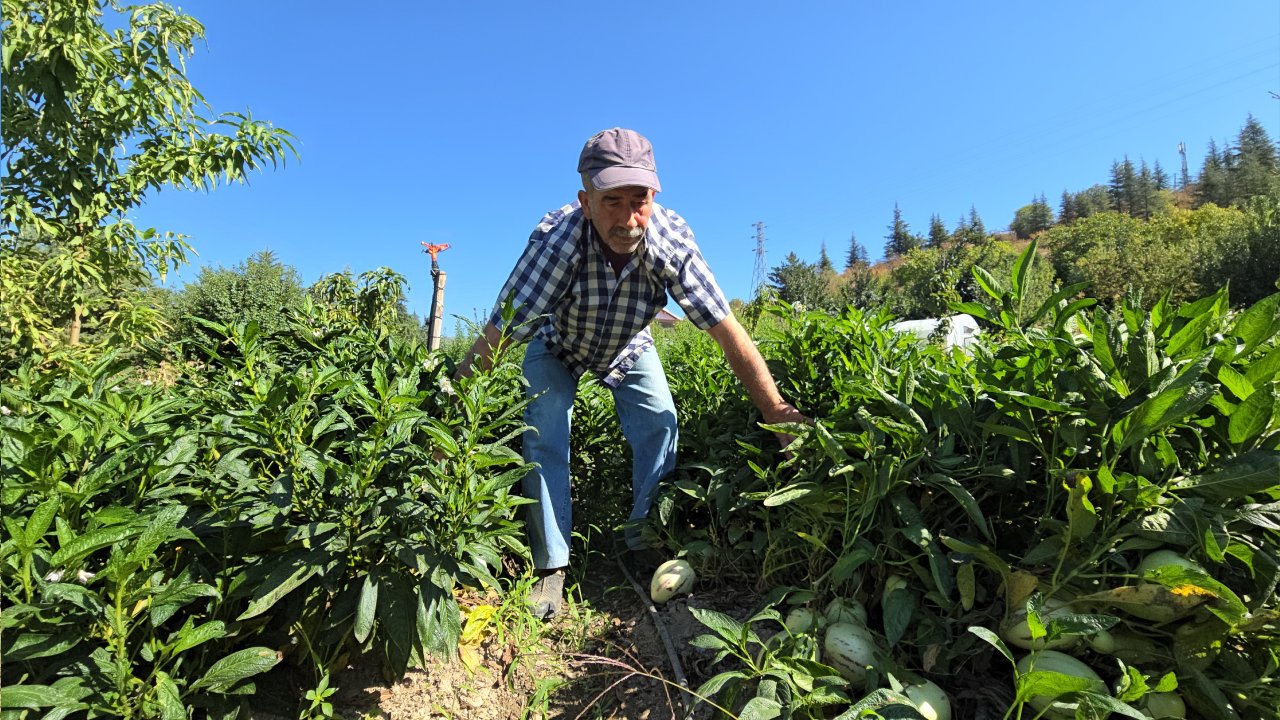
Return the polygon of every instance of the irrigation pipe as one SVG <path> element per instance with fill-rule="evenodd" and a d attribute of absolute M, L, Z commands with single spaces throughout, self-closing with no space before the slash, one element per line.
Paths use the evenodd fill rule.
<path fill-rule="evenodd" d="M 673 644 L 653 602 L 649 596 L 637 582 L 626 567 L 620 555 L 615 555 L 615 561 L 649 612 L 650 616 L 665 647 L 675 678 L 681 689 L 682 700 L 684 705 L 687 719 L 692 715 L 693 707 L 688 682 L 684 674 Z"/>

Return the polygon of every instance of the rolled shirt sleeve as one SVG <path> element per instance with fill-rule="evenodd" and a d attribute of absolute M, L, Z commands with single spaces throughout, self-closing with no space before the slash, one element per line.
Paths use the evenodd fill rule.
<path fill-rule="evenodd" d="M 705 331 L 720 323 L 730 312 L 729 304 L 715 280 L 704 258 L 697 247 L 693 246 L 669 287 L 670 293 L 696 327 Z"/>

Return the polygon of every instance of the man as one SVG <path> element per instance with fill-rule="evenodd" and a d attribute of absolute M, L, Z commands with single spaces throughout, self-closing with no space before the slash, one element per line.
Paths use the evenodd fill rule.
<path fill-rule="evenodd" d="M 616 128 L 596 134 L 584 145 L 577 168 L 584 184 L 576 202 L 546 215 L 536 229 L 500 295 L 491 319 L 465 358 L 458 374 L 469 374 L 475 360 L 487 367 L 502 335 L 502 302 L 513 297 L 517 310 L 509 325 L 507 342 L 531 341 L 522 367 L 534 399 L 525 412 L 525 423 L 537 430 L 525 432 L 524 459 L 539 466 L 522 481 L 525 496 L 537 502 L 528 506 L 527 524 L 534 562 L 540 576 L 530 595 L 534 614 L 546 618 L 560 613 L 572 525 L 569 473 L 569 429 L 579 376 L 590 371 L 612 390 L 623 433 L 633 450 L 633 521 L 646 517 L 654 487 L 676 466 L 677 424 L 672 397 L 648 327 L 672 295 L 691 321 L 717 341 L 767 423 L 805 421 L 804 417 L 780 395 L 758 350 L 732 313 L 694 241 L 693 234 L 680 216 L 652 201 L 660 187 L 650 143 L 634 131 Z M 633 523 L 626 532 L 627 547 L 638 553 L 646 552 Z M 778 436 L 785 448 L 790 436 Z"/>

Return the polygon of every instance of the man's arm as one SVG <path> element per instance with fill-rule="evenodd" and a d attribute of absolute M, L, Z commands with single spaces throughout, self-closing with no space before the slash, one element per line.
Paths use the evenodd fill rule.
<path fill-rule="evenodd" d="M 502 343 L 502 332 L 490 321 L 484 326 L 483 330 L 466 354 L 455 373 L 455 379 L 470 377 L 473 373 L 473 364 L 478 361 L 482 369 L 487 371 L 492 368 L 493 357 L 501 347 L 506 347 L 513 344 L 510 338 Z"/>
<path fill-rule="evenodd" d="M 781 396 L 763 358 L 748 334 L 731 312 L 720 322 L 707 331 L 719 344 L 735 374 L 744 384 L 753 402 L 761 412 L 766 423 L 773 424 L 788 422 L 809 422 L 807 418 Z M 775 433 L 784 448 L 794 440 L 793 436 L 780 433 Z"/>

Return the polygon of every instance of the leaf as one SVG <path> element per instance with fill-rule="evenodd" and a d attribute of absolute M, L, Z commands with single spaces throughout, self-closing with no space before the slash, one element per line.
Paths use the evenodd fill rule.
<path fill-rule="evenodd" d="M 1239 399 L 1242 400 L 1247 399 L 1254 391 L 1254 385 L 1249 382 L 1247 378 L 1236 371 L 1230 365 L 1222 364 L 1217 373 L 1217 379 Z"/>
<path fill-rule="evenodd" d="M 975 556 L 991 569 L 1000 574 L 1002 578 L 1007 578 L 1012 570 L 1007 563 L 987 547 L 980 544 L 964 542 L 952 537 L 944 536 L 940 539 L 948 548 L 954 551 L 970 554 Z"/>
<path fill-rule="evenodd" d="M 1064 488 L 1068 490 L 1067 511 L 1069 526 L 1069 535 L 1072 540 L 1081 540 L 1087 537 L 1092 533 L 1098 522 L 1095 508 L 1089 500 L 1088 494 L 1092 487 L 1091 481 L 1087 475 L 1076 475 L 1075 487 L 1068 486 L 1064 482 Z"/>
<path fill-rule="evenodd" d="M 1177 485 L 1179 490 L 1186 489 L 1203 496 L 1218 500 L 1230 499 L 1264 492 L 1280 484 L 1280 451 L 1256 449 L 1227 460 L 1214 472 L 1184 480 Z"/>
<path fill-rule="evenodd" d="M 222 692 L 239 681 L 270 669 L 280 661 L 275 650 L 263 647 L 252 647 L 234 653 L 217 661 L 200 680 L 193 685 L 192 689 L 204 688 L 214 692 Z"/>
<path fill-rule="evenodd" d="M 6 661 L 19 661 L 59 655 L 66 652 L 77 645 L 83 639 L 79 633 L 73 631 L 58 634 L 46 633 L 27 633 L 20 635 L 4 648 L 3 656 Z"/>
<path fill-rule="evenodd" d="M 1234 710 L 1226 697 L 1213 681 L 1204 675 L 1200 670 L 1192 668 L 1187 674 L 1191 682 L 1183 682 L 1179 689 L 1181 693 L 1191 706 L 1195 710 L 1208 720 L 1240 720 L 1240 716 Z"/>
<path fill-rule="evenodd" d="M 897 588 L 887 596 L 883 609 L 883 621 L 885 633 L 891 647 L 897 644 L 904 634 L 909 625 L 915 609 L 915 596 L 903 588 Z"/>
<path fill-rule="evenodd" d="M 911 426 L 922 436 L 928 436 L 929 432 L 923 420 L 911 407 L 892 395 L 877 387 L 875 391 L 888 406 L 890 414 L 900 421 Z"/>
<path fill-rule="evenodd" d="M 699 622 L 713 630 L 734 645 L 740 644 L 743 640 L 743 636 L 747 629 L 743 624 L 726 615 L 706 609 L 689 607 L 690 611 Z"/>
<path fill-rule="evenodd" d="M 1230 334 L 1244 341 L 1245 347 L 1240 354 L 1246 356 L 1277 333 L 1280 328 L 1280 293 L 1276 293 L 1261 300 L 1240 315 L 1230 329 Z"/>
<path fill-rule="evenodd" d="M 773 493 L 763 500 L 763 505 L 769 507 L 776 507 L 806 496 L 813 493 L 820 492 L 821 487 L 815 483 L 805 482 L 785 487 Z"/>
<path fill-rule="evenodd" d="M 328 551 L 318 550 L 295 556 L 281 563 L 270 575 L 257 590 L 247 609 L 236 620 L 245 620 L 260 615 L 293 590 L 302 585 L 325 566 L 329 556 Z"/>
<path fill-rule="evenodd" d="M 160 720 L 186 720 L 187 716 L 186 709 L 182 701 L 180 690 L 169 675 L 163 672 L 156 672 L 156 700 L 161 710 Z"/>
<path fill-rule="evenodd" d="M 0 708 L 7 710 L 14 710 L 23 708 L 36 709 L 36 708 L 74 704 L 75 701 L 52 687 L 41 685 L 7 685 L 0 693 Z"/>
<path fill-rule="evenodd" d="M 1197 382 L 1189 387 L 1167 389 L 1156 396 L 1147 400 L 1136 410 L 1122 421 L 1123 438 L 1116 451 L 1122 451 L 1148 438 L 1172 424 L 1180 422 L 1196 412 L 1217 392 L 1215 387 L 1209 383 Z"/>
<path fill-rule="evenodd" d="M 960 595 L 962 606 L 966 612 L 972 609 L 974 604 L 976 591 L 976 581 L 973 562 L 967 562 L 960 565 L 956 572 L 956 582 Z"/>
<path fill-rule="evenodd" d="M 61 503 L 60 497 L 55 496 L 42 503 L 33 510 L 25 525 L 22 534 L 13 533 L 14 539 L 18 540 L 24 554 L 30 552 L 46 534 L 56 515 Z"/>
<path fill-rule="evenodd" d="M 1210 610 L 1225 622 L 1231 625 L 1239 625 L 1247 613 L 1247 609 L 1237 595 L 1227 587 L 1202 571 L 1177 565 L 1169 565 L 1156 568 L 1145 573 L 1146 579 L 1163 585 L 1176 595 L 1187 597 L 1195 597 L 1210 596 L 1218 601 L 1211 603 Z"/>
<path fill-rule="evenodd" d="M 354 633 L 357 641 L 363 643 L 368 637 L 373 629 L 378 602 L 380 571 L 376 568 L 365 575 L 363 587 L 355 616 Z"/>
<path fill-rule="evenodd" d="M 768 698 L 756 696 L 747 703 L 738 714 L 738 720 L 769 720 L 781 716 L 782 706 L 778 701 Z"/>
<path fill-rule="evenodd" d="M 1092 690 L 1098 686 L 1098 682 L 1089 678 L 1077 677 L 1056 672 L 1034 671 L 1019 676 L 1016 685 L 1017 698 L 1021 700 L 1027 700 L 1034 697 L 1045 697 L 1054 698 L 1068 693 Z"/>
<path fill-rule="evenodd" d="M 1270 350 L 1264 357 L 1251 363 L 1246 370 L 1244 377 L 1254 388 L 1260 387 L 1271 380 L 1280 370 L 1280 344 Z"/>
<path fill-rule="evenodd" d="M 839 558 L 831 570 L 831 581 L 833 585 L 838 585 L 850 579 L 857 568 L 872 558 L 872 554 L 862 549 L 856 549 Z"/>
<path fill-rule="evenodd" d="M 999 424 L 980 421 L 974 424 L 988 432 L 1005 436 L 1028 443 L 1035 441 L 1029 432 L 1023 429 Z"/>
<path fill-rule="evenodd" d="M 973 522 L 988 540 L 994 544 L 994 540 L 978 502 L 973 496 L 962 484 L 950 477 L 939 473 L 935 473 L 926 478 L 926 482 L 942 487 L 958 501 Z"/>
<path fill-rule="evenodd" d="M 1012 654 L 1004 643 L 996 633 L 984 627 L 978 626 L 972 626 L 967 629 L 969 631 L 994 647 L 999 651 L 1012 663 L 1014 659 Z"/>
<path fill-rule="evenodd" d="M 388 572 L 381 577 L 377 609 L 379 635 L 383 641 L 384 652 L 390 669 L 397 680 L 403 678 L 416 640 L 415 611 L 417 603 L 410 583 L 398 573 Z"/>
<path fill-rule="evenodd" d="M 1038 238 L 1033 238 L 1017 259 L 1012 276 L 1013 293 L 1020 307 L 1029 289 L 1028 277 L 1035 260 L 1038 246 Z"/>
<path fill-rule="evenodd" d="M 185 515 L 188 509 L 182 505 L 170 505 L 149 518 L 147 526 L 138 539 L 126 559 L 126 563 L 143 565 L 150 559 L 157 548 L 170 536 L 177 524 Z"/>
<path fill-rule="evenodd" d="M 50 560 L 50 567 L 65 567 L 73 565 L 94 552 L 131 538 L 142 532 L 143 528 L 139 527 L 109 527 L 95 530 L 75 538 L 60 547 Z"/>
<path fill-rule="evenodd" d="M 729 671 L 718 674 L 701 685 L 695 693 L 704 698 L 710 698 L 720 691 L 723 687 L 731 681 L 737 679 L 744 679 L 747 677 L 743 672 L 737 671 Z"/>
<path fill-rule="evenodd" d="M 180 630 L 172 651 L 172 655 L 177 655 L 187 650 L 209 641 L 227 637 L 233 634 L 224 622 L 215 620 L 204 623 L 199 626 L 191 628 L 185 627 Z"/>
<path fill-rule="evenodd" d="M 1251 394 L 1236 409 L 1229 419 L 1228 436 L 1230 442 L 1237 445 L 1246 443 L 1256 438 L 1266 430 L 1271 421 L 1275 402 L 1274 388 L 1270 385 L 1266 385 Z"/>
<path fill-rule="evenodd" d="M 997 301 L 1001 301 L 1005 292 L 1005 290 L 999 281 L 986 270 L 975 264 L 972 268 L 972 273 L 979 284 L 990 297 Z"/>
<path fill-rule="evenodd" d="M 1051 311 L 1057 309 L 1058 304 L 1066 299 L 1074 296 L 1092 284 L 1091 282 L 1080 282 L 1063 287 L 1054 293 L 1044 302 L 1033 316 L 1024 323 L 1028 326 L 1033 326 L 1043 317 Z"/>
<path fill-rule="evenodd" d="M 1141 720 L 1148 720 L 1148 716 L 1125 703 L 1102 692 L 1094 692 L 1088 691 L 1081 694 L 1080 703 L 1081 708 L 1088 706 L 1099 711 L 1096 717 L 1105 717 L 1108 711 L 1116 713 Z"/>

